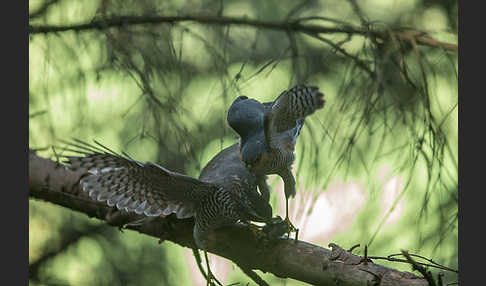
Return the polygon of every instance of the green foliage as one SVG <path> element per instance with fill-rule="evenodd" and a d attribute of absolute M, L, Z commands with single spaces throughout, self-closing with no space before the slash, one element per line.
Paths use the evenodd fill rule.
<path fill-rule="evenodd" d="M 320 211 L 323 224 L 330 212 L 313 205 L 321 199 L 334 207 L 347 200 L 332 200 L 327 191 L 337 182 L 357 184 L 365 203 L 356 206 L 346 225 L 312 240 L 326 247 L 331 241 L 347 248 L 360 242 L 362 247 L 355 252 L 363 255 L 363 245 L 369 244 L 369 255 L 387 255 L 405 249 L 431 258 L 437 262 L 457 269 L 457 183 L 457 54 L 438 47 L 398 39 L 395 32 L 408 31 L 410 26 L 439 41 L 457 43 L 457 13 L 457 1 L 303 1 L 304 5 L 289 1 L 128 1 L 110 0 L 88 1 L 29 1 L 30 26 L 71 26 L 121 16 L 222 16 L 275 22 L 317 16 L 322 18 L 307 19 L 301 23 L 333 27 L 356 27 L 395 35 L 385 39 L 357 33 L 309 33 L 270 29 L 259 26 L 229 25 L 208 25 L 197 21 L 117 26 L 50 33 L 31 33 L 29 45 L 29 147 L 41 149 L 39 155 L 54 158 L 53 146 L 60 146 L 59 139 L 95 139 L 114 150 L 123 150 L 138 160 L 156 162 L 169 169 L 196 177 L 208 161 L 222 149 L 236 142 L 236 135 L 226 123 L 226 111 L 235 97 L 245 95 L 263 101 L 273 100 L 284 90 L 298 83 L 317 85 L 325 94 L 326 106 L 307 120 L 297 144 L 295 165 L 298 193 L 308 197 L 311 203 L 299 208 L 299 217 Z M 181 248 L 171 244 L 158 245 L 155 240 L 129 231 L 123 233 L 65 209 L 31 200 L 29 204 L 29 263 L 40 267 L 31 280 L 31 285 L 46 285 L 55 282 L 77 285 L 190 285 L 189 270 Z M 282 214 L 280 182 L 272 179 L 272 204 L 276 213 Z M 296 281 L 285 281 L 266 273 L 263 278 L 272 285 L 302 285 Z M 250 279 L 236 269 L 226 281 L 245 284 Z M 410 271 L 410 265 L 376 261 L 388 266 Z M 396 182 L 398 191 L 391 194 L 384 191 L 389 182 Z M 80 237 L 67 246 L 63 244 L 72 232 Z M 47 253 L 58 249 L 58 254 L 43 260 Z M 448 273 L 447 279 L 454 281 L 458 278 Z M 305 222 L 301 222 L 302 232 L 306 232 Z"/>

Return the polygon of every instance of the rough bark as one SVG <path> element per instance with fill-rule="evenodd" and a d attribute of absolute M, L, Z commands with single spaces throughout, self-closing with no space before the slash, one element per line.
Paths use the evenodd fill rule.
<path fill-rule="evenodd" d="M 278 277 L 291 278 L 315 285 L 428 285 L 426 280 L 408 272 L 402 272 L 366 261 L 334 244 L 330 244 L 331 250 L 302 241 L 289 240 L 281 238 L 270 241 L 262 239 L 246 226 L 240 225 L 236 225 L 222 228 L 212 233 L 209 238 L 209 251 L 231 260 L 244 269 L 254 269 L 272 273 Z M 29 153 L 29 197 L 47 201 L 88 215 L 105 221 L 111 225 L 118 226 L 142 218 L 135 214 L 119 211 L 102 203 L 91 200 L 79 187 L 78 182 L 82 171 L 74 172 L 67 169 L 62 165 L 51 160 L 38 157 L 32 149 Z M 127 228 L 164 240 L 168 240 L 185 247 L 193 247 L 193 219 L 178 220 L 173 216 L 156 218 L 140 226 L 128 226 Z M 229 148 L 217 155 L 206 167 L 201 178 L 210 181 L 224 181 L 225 187 L 231 187 L 230 173 L 239 170 L 235 148 Z"/>

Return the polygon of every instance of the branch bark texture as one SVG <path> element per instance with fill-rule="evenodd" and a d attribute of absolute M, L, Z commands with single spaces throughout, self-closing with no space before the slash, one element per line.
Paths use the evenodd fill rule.
<path fill-rule="evenodd" d="M 328 249 L 302 241 L 289 240 L 282 238 L 271 240 L 263 240 L 243 224 L 217 229 L 209 237 L 209 251 L 233 261 L 243 269 L 254 269 L 272 273 L 278 277 L 291 278 L 315 285 L 426 285 L 428 281 L 409 272 L 402 272 L 366 261 L 334 244 Z M 102 203 L 91 200 L 81 189 L 78 183 L 83 171 L 70 171 L 61 164 L 38 156 L 31 150 L 29 154 L 29 194 L 31 198 L 44 200 L 70 209 L 84 213 L 91 217 L 103 220 L 112 225 L 117 226 L 142 218 L 142 216 L 117 210 Z M 140 226 L 128 226 L 128 228 L 162 240 L 168 240 L 185 247 L 194 247 L 193 232 L 193 218 L 181 220 L 172 215 L 164 218 L 160 216 Z M 204 170 L 206 180 L 224 180 L 229 188 L 231 184 L 231 178 L 227 175 L 228 166 L 234 165 L 238 159 L 236 153 L 237 149 L 233 147 L 221 152 Z M 224 174 L 225 178 L 220 177 Z"/>

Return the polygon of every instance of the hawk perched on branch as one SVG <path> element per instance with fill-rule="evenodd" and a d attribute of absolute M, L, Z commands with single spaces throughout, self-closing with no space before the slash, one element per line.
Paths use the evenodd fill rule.
<path fill-rule="evenodd" d="M 229 124 L 240 136 L 240 149 L 241 159 L 251 171 L 256 175 L 259 189 L 264 199 L 269 202 L 269 188 L 266 182 L 266 175 L 277 174 L 283 179 L 286 202 L 286 220 L 289 225 L 289 233 L 291 227 L 295 229 L 288 218 L 288 198 L 296 195 L 294 176 L 291 171 L 295 158 L 294 151 L 295 144 L 306 117 L 312 114 L 318 109 L 323 108 L 325 102 L 322 94 L 317 87 L 298 85 L 281 93 L 275 101 L 262 104 L 256 100 L 243 96 L 237 97 L 228 110 L 227 120 Z"/>
<path fill-rule="evenodd" d="M 195 224 L 193 233 L 196 245 L 206 251 L 206 236 L 208 232 L 222 226 L 232 224 L 238 221 L 249 221 L 266 222 L 271 220 L 272 212 L 271 206 L 263 200 L 256 190 L 256 182 L 249 182 L 246 178 L 241 183 L 236 175 L 231 179 L 238 181 L 231 187 L 225 187 L 223 182 L 210 183 L 168 170 L 154 163 L 137 161 L 124 154 L 118 154 L 96 142 L 97 146 L 77 140 L 77 143 L 70 143 L 70 148 L 64 148 L 82 155 L 83 156 L 65 156 L 71 170 L 85 169 L 87 171 L 80 180 L 81 187 L 92 199 L 105 202 L 110 206 L 115 206 L 119 209 L 149 216 L 166 216 L 174 213 L 179 218 L 195 217 Z M 219 160 L 221 154 L 230 154 L 230 147 L 219 153 L 207 166 Z"/>

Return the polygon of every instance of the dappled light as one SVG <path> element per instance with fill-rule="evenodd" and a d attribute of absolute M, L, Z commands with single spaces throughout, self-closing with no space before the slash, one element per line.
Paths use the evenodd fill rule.
<path fill-rule="evenodd" d="M 56 161 L 72 153 L 61 148 L 74 138 L 91 143 L 95 140 L 115 151 L 141 162 L 154 162 L 169 170 L 196 178 L 216 154 L 239 141 L 238 134 L 227 124 L 228 109 L 236 98 L 243 95 L 263 103 L 273 101 L 284 91 L 299 84 L 318 87 L 324 95 L 325 105 L 306 118 L 295 146 L 295 161 L 291 169 L 296 181 L 296 197 L 289 199 L 289 219 L 299 230 L 299 239 L 325 248 L 334 243 L 347 250 L 359 244 L 351 253 L 372 256 L 385 256 L 407 250 L 453 269 L 458 269 L 458 112 L 457 1 L 353 1 L 202 1 L 38 0 L 29 2 L 29 146 L 38 156 Z M 205 285 L 206 281 L 195 260 L 192 250 L 167 239 L 160 243 L 153 237 L 110 225 L 105 222 L 31 196 L 29 202 L 29 285 Z M 209 252 L 211 270 L 224 285 L 256 283 L 233 261 Z M 285 218 L 284 183 L 278 175 L 269 175 L 268 180 L 273 215 Z M 253 269 L 269 285 L 309 285 L 295 279 L 288 279 Z M 387 267 L 424 276 L 407 263 L 385 260 L 372 260 Z M 441 272 L 448 284 L 457 282 L 457 273 L 428 266 L 435 280 Z"/>

